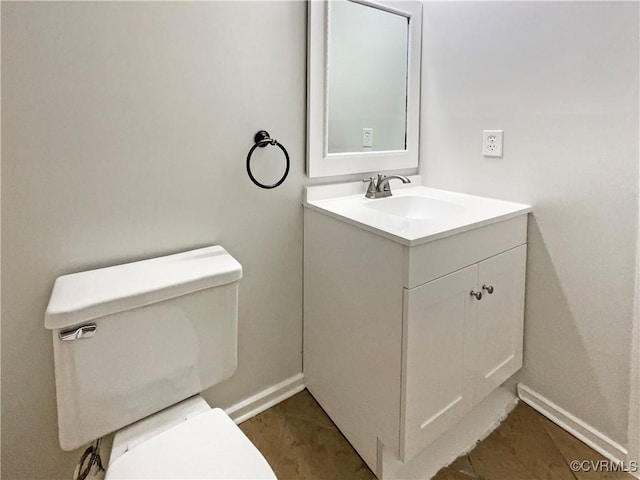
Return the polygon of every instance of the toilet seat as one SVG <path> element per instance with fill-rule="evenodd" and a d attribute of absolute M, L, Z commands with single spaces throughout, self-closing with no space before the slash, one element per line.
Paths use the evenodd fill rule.
<path fill-rule="evenodd" d="M 263 456 L 231 419 L 218 407 L 191 417 L 184 421 L 135 446 L 114 460 L 107 470 L 105 480 L 127 479 L 270 479 L 277 478 Z"/>

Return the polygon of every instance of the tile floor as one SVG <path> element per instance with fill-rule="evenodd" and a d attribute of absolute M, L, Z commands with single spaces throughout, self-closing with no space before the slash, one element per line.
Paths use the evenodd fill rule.
<path fill-rule="evenodd" d="M 572 472 L 568 465 L 571 460 L 605 460 L 600 455 L 521 402 L 501 425 L 468 454 L 459 458 L 449 466 L 439 471 L 433 480 L 625 480 L 634 478 L 624 473 Z M 375 479 L 375 477 L 306 389 L 240 425 L 240 427 L 263 454 L 280 480 L 356 480 Z"/>

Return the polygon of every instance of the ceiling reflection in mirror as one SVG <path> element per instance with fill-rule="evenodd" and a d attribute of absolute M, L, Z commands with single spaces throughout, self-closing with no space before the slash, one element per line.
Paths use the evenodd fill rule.
<path fill-rule="evenodd" d="M 355 152 L 401 151 L 406 150 L 407 124 L 408 26 L 408 18 L 388 11 L 346 0 L 330 1 L 327 52 L 327 93 L 328 97 L 327 112 L 327 150 L 329 154 Z"/>

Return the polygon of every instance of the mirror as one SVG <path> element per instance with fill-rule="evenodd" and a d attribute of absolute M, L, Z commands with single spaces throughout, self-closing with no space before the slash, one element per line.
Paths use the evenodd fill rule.
<path fill-rule="evenodd" d="M 395 170 L 418 167 L 418 137 L 421 19 L 421 2 L 372 2 L 360 0 L 309 1 L 308 86 L 308 131 L 307 174 L 312 177 Z"/>
<path fill-rule="evenodd" d="M 404 150 L 406 146 L 406 121 L 408 30 L 408 22 L 406 17 L 350 1 L 334 1 L 329 4 L 329 26 L 327 58 L 328 134 L 328 154 L 364 151 Z"/>

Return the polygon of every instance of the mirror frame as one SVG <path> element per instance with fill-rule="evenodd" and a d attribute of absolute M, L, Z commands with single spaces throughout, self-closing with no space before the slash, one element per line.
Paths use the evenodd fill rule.
<path fill-rule="evenodd" d="M 385 1 L 347 0 L 408 18 L 408 46 L 406 144 L 406 150 L 353 152 L 343 153 L 328 153 L 328 91 L 327 86 L 328 70 L 327 43 L 330 7 L 328 0 L 308 0 L 307 94 L 307 176 L 318 177 L 418 168 L 419 139 L 420 87 L 422 19 L 422 4 L 418 1 Z"/>

